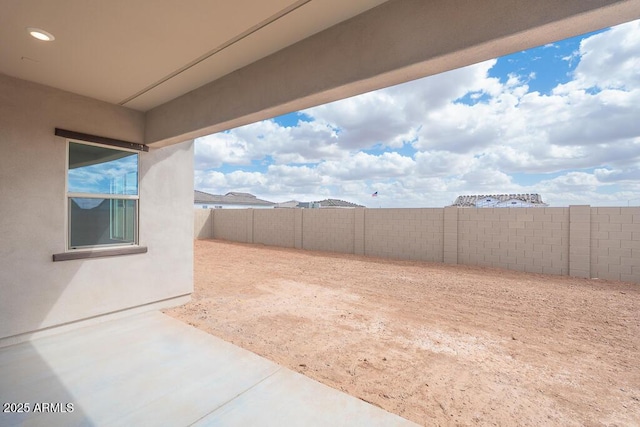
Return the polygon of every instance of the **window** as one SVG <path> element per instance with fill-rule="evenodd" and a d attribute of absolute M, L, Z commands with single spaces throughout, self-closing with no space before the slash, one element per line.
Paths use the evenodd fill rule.
<path fill-rule="evenodd" d="M 138 152 L 92 144 L 68 141 L 67 193 L 68 225 L 68 249 L 137 245 L 138 241 L 138 210 L 139 204 L 138 181 Z"/>

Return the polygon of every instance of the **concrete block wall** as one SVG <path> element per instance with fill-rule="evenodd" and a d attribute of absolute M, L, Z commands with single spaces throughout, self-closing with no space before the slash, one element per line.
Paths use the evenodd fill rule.
<path fill-rule="evenodd" d="M 316 250 L 346 253 L 354 253 L 355 225 L 355 209 L 308 209 L 302 211 L 302 248 L 310 250 Z"/>
<path fill-rule="evenodd" d="M 303 220 L 303 211 L 299 209 L 294 209 L 294 247 L 297 249 L 303 249 L 303 226 L 302 228 Z"/>
<path fill-rule="evenodd" d="M 253 243 L 261 243 L 267 245 L 283 247 L 295 247 L 295 238 L 294 215 L 296 211 L 293 209 L 256 209 L 253 213 Z"/>
<path fill-rule="evenodd" d="M 253 210 L 249 209 L 210 209 L 213 220 L 213 233 L 211 237 L 213 238 L 246 243 L 252 243 L 247 228 L 248 219 L 253 216 Z"/>
<path fill-rule="evenodd" d="M 443 209 L 366 209 L 364 217 L 364 254 L 370 256 L 438 262 L 443 262 Z"/>
<path fill-rule="evenodd" d="M 590 246 L 591 238 L 591 209 L 589 205 L 583 206 L 571 206 L 569 214 L 569 275 L 575 277 L 591 278 Z"/>
<path fill-rule="evenodd" d="M 354 212 L 354 254 L 359 255 L 365 255 L 365 208 L 357 208 Z"/>
<path fill-rule="evenodd" d="M 213 237 L 213 219 L 211 211 L 208 209 L 196 209 L 194 213 L 194 235 L 196 239 L 207 239 Z"/>
<path fill-rule="evenodd" d="M 640 207 L 608 207 L 606 208 L 591 208 L 590 223 L 590 259 L 591 277 L 606 279 L 640 282 Z"/>
<path fill-rule="evenodd" d="M 196 211 L 194 234 L 196 238 L 213 238 L 302 249 L 328 251 L 391 258 L 494 267 L 530 272 L 627 281 L 640 283 L 640 207 L 593 208 L 589 206 L 571 206 L 563 208 L 505 208 L 461 209 L 457 208 L 413 209 L 338 209 L 210 210 L 210 221 L 200 210 Z"/>
<path fill-rule="evenodd" d="M 458 233 L 459 213 L 459 209 L 455 207 L 446 207 L 444 210 L 444 216 L 443 235 L 444 239 L 443 248 L 443 261 L 448 264 L 458 264 L 459 244 Z"/>
<path fill-rule="evenodd" d="M 569 208 L 497 208 L 493 209 L 460 209 L 458 225 L 458 263 L 463 264 L 503 268 L 521 271 L 563 275 L 569 274 Z"/>

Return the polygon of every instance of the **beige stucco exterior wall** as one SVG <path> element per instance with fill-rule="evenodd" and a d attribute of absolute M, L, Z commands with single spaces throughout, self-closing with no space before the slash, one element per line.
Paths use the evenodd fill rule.
<path fill-rule="evenodd" d="M 255 212 L 253 221 L 241 210 L 224 212 L 224 223 L 214 224 L 214 233 L 208 237 L 247 242 L 246 236 L 250 227 L 256 242 L 277 246 L 291 247 L 292 235 L 295 243 L 292 247 L 400 259 L 408 259 L 502 268 L 527 272 L 629 281 L 640 283 L 640 208 L 593 208 L 588 205 L 552 208 L 505 208 L 461 209 L 457 208 L 413 209 L 279 209 L 271 211 Z M 215 219 L 223 211 L 215 211 Z"/>
<path fill-rule="evenodd" d="M 145 254 L 59 262 L 52 262 L 52 254 L 65 252 L 66 195 L 65 191 L 66 139 L 53 135 L 56 127 L 135 142 L 143 142 L 143 115 L 138 112 L 100 102 L 47 87 L 0 75 L 0 243 L 0 342 L 28 337 L 33 332 L 94 317 L 182 297 L 192 292 L 193 174 L 193 144 L 188 142 L 165 149 L 154 149 L 140 155 L 140 244 L 149 248 Z"/>

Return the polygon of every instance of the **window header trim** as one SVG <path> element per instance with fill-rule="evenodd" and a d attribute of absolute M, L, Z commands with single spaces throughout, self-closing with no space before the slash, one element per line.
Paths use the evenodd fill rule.
<path fill-rule="evenodd" d="M 55 128 L 55 135 L 61 137 L 83 141 L 129 149 L 145 152 L 149 152 L 149 148 L 147 145 L 141 144 L 105 137 L 88 134 L 57 128 Z"/>

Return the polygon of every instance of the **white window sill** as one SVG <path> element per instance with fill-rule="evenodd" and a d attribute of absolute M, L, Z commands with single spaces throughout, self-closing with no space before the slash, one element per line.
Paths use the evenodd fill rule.
<path fill-rule="evenodd" d="M 124 247 L 95 250 L 81 250 L 56 254 L 53 254 L 53 262 L 62 261 L 107 257 L 128 255 L 146 253 L 148 249 L 146 246 L 133 246 L 129 247 Z"/>

